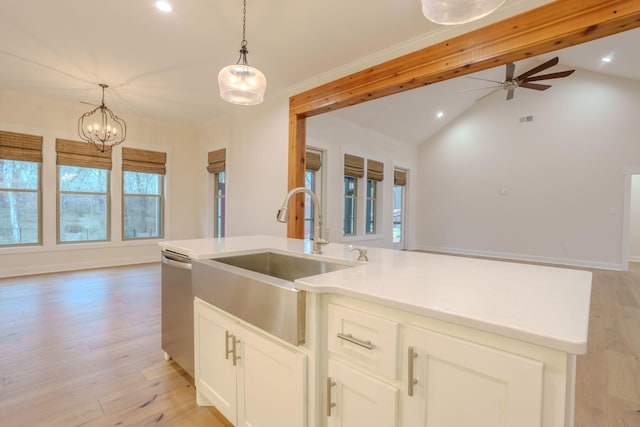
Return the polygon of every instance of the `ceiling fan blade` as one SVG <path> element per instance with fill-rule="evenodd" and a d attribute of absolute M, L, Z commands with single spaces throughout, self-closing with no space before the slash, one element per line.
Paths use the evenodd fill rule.
<path fill-rule="evenodd" d="M 507 95 L 506 100 L 510 100 L 513 99 L 514 95 L 514 89 L 509 89 Z"/>
<path fill-rule="evenodd" d="M 555 57 L 550 60 L 546 62 L 523 73 L 516 78 L 518 81 L 526 79 L 527 77 L 535 74 L 553 66 L 558 64 L 559 60 L 559 57 Z"/>
<path fill-rule="evenodd" d="M 575 70 L 569 70 L 567 71 L 559 72 L 542 75 L 536 76 L 532 76 L 524 79 L 524 82 L 538 81 L 543 80 L 559 78 L 567 77 L 575 72 Z"/>
<path fill-rule="evenodd" d="M 495 83 L 499 85 L 503 84 L 501 83 L 503 82 L 488 79 L 480 78 L 469 76 L 465 76 L 465 78 L 467 78 L 477 80 L 485 81 Z"/>
<path fill-rule="evenodd" d="M 524 82 L 519 84 L 519 88 L 520 87 L 542 91 L 543 91 L 550 88 L 552 86 L 550 85 L 539 84 Z"/>
<path fill-rule="evenodd" d="M 511 63 L 507 63 L 506 66 L 506 76 L 505 80 L 508 81 L 513 79 L 515 71 L 515 64 Z"/>

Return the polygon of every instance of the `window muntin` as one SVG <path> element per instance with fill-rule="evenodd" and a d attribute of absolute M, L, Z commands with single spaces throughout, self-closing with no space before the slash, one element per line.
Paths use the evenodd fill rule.
<path fill-rule="evenodd" d="M 365 233 L 368 234 L 376 234 L 376 224 L 377 194 L 377 181 L 370 179 L 367 180 L 366 199 Z"/>
<path fill-rule="evenodd" d="M 123 171 L 123 240 L 153 238 L 159 238 L 163 236 L 163 197 L 164 175 L 160 174 L 128 171 Z"/>
<path fill-rule="evenodd" d="M 109 237 L 109 205 L 110 201 L 109 184 L 110 171 L 106 169 L 58 165 L 58 239 L 60 243 L 86 241 L 107 241 Z"/>
<path fill-rule="evenodd" d="M 225 237 L 225 205 L 226 183 L 226 175 L 224 171 L 214 173 L 214 237 Z"/>
<path fill-rule="evenodd" d="M 0 159 L 0 246 L 9 245 L 32 245 L 41 243 L 41 184 L 40 163 L 35 162 Z"/>
<path fill-rule="evenodd" d="M 344 217 L 343 232 L 344 236 L 352 236 L 356 234 L 356 223 L 357 201 L 357 178 L 349 176 L 344 176 Z"/>

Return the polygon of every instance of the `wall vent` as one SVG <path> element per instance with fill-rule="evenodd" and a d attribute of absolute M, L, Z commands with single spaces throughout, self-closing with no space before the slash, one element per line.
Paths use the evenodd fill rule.
<path fill-rule="evenodd" d="M 531 122 L 533 121 L 533 115 L 527 115 L 529 116 L 524 116 L 520 117 L 520 123 Z"/>

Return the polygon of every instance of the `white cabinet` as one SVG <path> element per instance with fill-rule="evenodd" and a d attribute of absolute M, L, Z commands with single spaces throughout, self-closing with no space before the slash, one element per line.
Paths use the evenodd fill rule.
<path fill-rule="evenodd" d="M 203 301 L 196 299 L 194 306 L 195 328 L 195 369 L 198 404 L 215 406 L 235 426 L 257 427 L 303 427 L 307 425 L 307 356 L 287 346 L 254 331 L 239 321 L 216 309 Z"/>
<path fill-rule="evenodd" d="M 335 360 L 330 359 L 328 363 L 327 404 L 328 427 L 397 427 L 398 395 L 398 389 Z"/>
<path fill-rule="evenodd" d="M 404 345 L 405 374 L 403 378 L 403 427 L 438 427 L 461 426 L 488 427 L 540 427 L 542 422 L 543 375 L 544 363 L 517 355 L 420 328 L 409 326 L 406 330 Z"/>
<path fill-rule="evenodd" d="M 398 425 L 398 388 L 393 383 L 397 376 L 397 346 L 399 323 L 336 304 L 328 304 L 327 348 L 329 353 L 326 392 L 328 427 L 394 427 Z"/>

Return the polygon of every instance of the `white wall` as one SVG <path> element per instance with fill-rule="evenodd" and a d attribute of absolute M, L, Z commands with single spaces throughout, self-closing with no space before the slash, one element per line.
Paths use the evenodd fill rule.
<path fill-rule="evenodd" d="M 617 269 L 621 267 L 622 217 L 624 190 L 623 168 L 640 164 L 640 122 L 636 114 L 640 109 L 640 84 L 579 70 L 546 92 L 518 89 L 513 100 L 505 102 L 505 93 L 500 91 L 477 103 L 447 128 L 419 147 L 418 174 L 419 179 L 417 244 L 421 248 L 452 252 Z M 519 117 L 533 115 L 533 122 L 520 123 Z"/>
<path fill-rule="evenodd" d="M 415 187 L 412 183 L 411 179 L 416 170 L 416 147 L 325 114 L 307 118 L 307 145 L 327 151 L 323 167 L 326 180 L 326 191 L 324 195 L 325 225 L 329 228 L 331 241 L 360 245 L 393 248 L 392 237 L 393 207 L 392 203 L 393 179 L 394 166 L 409 170 L 409 185 L 406 187 L 410 201 L 415 200 Z M 364 158 L 384 162 L 384 178 L 379 195 L 381 207 L 377 234 L 368 236 L 364 232 L 364 179 L 359 180 L 358 218 L 357 223 L 358 237 L 343 237 L 343 197 L 344 153 L 360 156 Z M 414 246 L 415 204 L 409 203 L 407 207 L 407 249 Z"/>
<path fill-rule="evenodd" d="M 67 104 L 12 91 L 0 91 L 0 129 L 43 136 L 42 197 L 42 246 L 0 248 L 0 277 L 47 272 L 154 261 L 159 259 L 158 240 L 143 240 L 123 242 L 121 238 L 121 147 L 115 147 L 113 155 L 111 198 L 111 242 L 56 245 L 56 213 L 57 175 L 55 145 L 56 138 L 77 140 L 77 119 L 87 109 L 85 104 Z M 167 152 L 166 199 L 171 202 L 165 205 L 165 239 L 179 239 L 199 237 L 197 223 L 200 216 L 196 209 L 196 190 L 193 185 L 196 180 L 196 170 L 191 166 L 195 163 L 197 134 L 194 130 L 169 126 L 122 114 L 128 125 L 128 134 L 124 145 L 128 147 L 156 150 Z"/>
<path fill-rule="evenodd" d="M 199 220 L 201 237 L 212 237 L 212 215 L 213 196 L 211 180 L 206 171 L 206 152 L 219 148 L 226 148 L 226 236 L 259 235 L 286 235 L 286 225 L 275 221 L 276 213 L 287 193 L 288 161 L 288 97 L 274 97 L 257 106 L 237 107 L 237 113 L 226 119 L 217 121 L 200 130 L 198 156 L 205 159 L 204 166 L 198 166 L 198 184 L 199 197 L 197 211 L 203 213 L 204 217 Z"/>
<path fill-rule="evenodd" d="M 629 261 L 640 262 L 640 173 L 632 176 L 631 194 L 630 225 L 630 238 Z"/>

